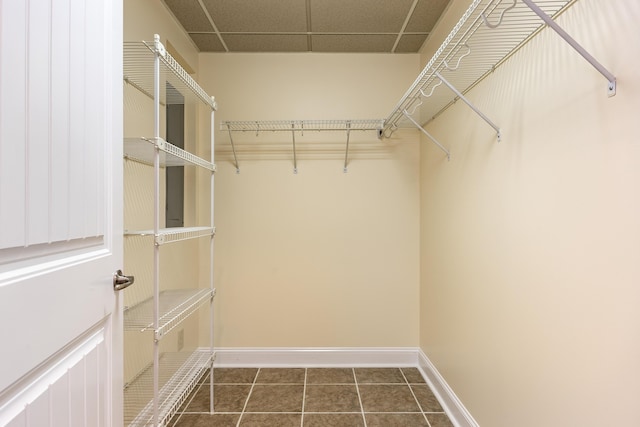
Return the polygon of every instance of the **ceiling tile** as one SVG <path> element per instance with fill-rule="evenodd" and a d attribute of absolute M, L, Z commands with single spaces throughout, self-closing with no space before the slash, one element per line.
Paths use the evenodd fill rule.
<path fill-rule="evenodd" d="M 348 0 L 310 0 L 311 16 L 311 31 L 316 32 L 361 33 L 381 33 L 400 32 L 412 4 L 414 0 Z"/>
<path fill-rule="evenodd" d="M 308 50 L 307 35 L 290 35 L 268 34 L 221 34 L 229 50 L 233 52 L 305 52 Z"/>
<path fill-rule="evenodd" d="M 350 35 L 312 35 L 312 47 L 314 52 L 367 52 L 376 53 L 383 52 L 390 53 L 396 39 L 396 35 L 368 35 L 352 34 Z"/>
<path fill-rule="evenodd" d="M 399 42 L 396 47 L 395 52 L 400 53 L 415 53 L 419 51 L 427 37 L 427 34 L 406 34 L 401 37 Z"/>
<path fill-rule="evenodd" d="M 201 52 L 224 52 L 226 51 L 219 38 L 216 34 L 211 33 L 207 34 L 199 33 L 191 33 L 190 36 Z"/>
<path fill-rule="evenodd" d="M 405 30 L 407 32 L 430 32 L 441 15 L 449 2 L 449 0 L 419 0 Z"/>
<path fill-rule="evenodd" d="M 165 3 L 187 32 L 209 32 L 214 31 L 209 21 L 197 0 L 164 0 Z"/>
<path fill-rule="evenodd" d="M 202 0 L 219 31 L 224 32 L 250 32 L 254 33 L 263 32 L 307 32 L 306 5 L 305 0 Z"/>

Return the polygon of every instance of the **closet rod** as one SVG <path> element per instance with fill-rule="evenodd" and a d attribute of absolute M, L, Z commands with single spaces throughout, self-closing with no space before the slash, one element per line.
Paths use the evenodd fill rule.
<path fill-rule="evenodd" d="M 607 92 L 609 97 L 616 95 L 616 77 L 588 52 L 574 39 L 565 31 L 535 3 L 531 0 L 521 0 L 537 15 L 552 29 L 559 35 L 599 72 L 608 80 Z"/>

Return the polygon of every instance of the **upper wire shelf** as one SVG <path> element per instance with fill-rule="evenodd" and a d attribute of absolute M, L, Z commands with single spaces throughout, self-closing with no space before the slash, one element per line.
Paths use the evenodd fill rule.
<path fill-rule="evenodd" d="M 257 133 L 263 131 L 297 131 L 301 132 L 308 131 L 322 131 L 373 130 L 380 131 L 384 126 L 384 119 L 366 119 L 362 120 L 286 120 L 264 121 L 223 121 L 220 126 L 221 130 L 238 131 L 249 131 Z"/>
<path fill-rule="evenodd" d="M 166 50 L 161 43 L 141 41 L 137 42 L 124 42 L 123 51 L 123 67 L 124 81 L 134 86 L 151 98 L 153 98 L 154 89 L 154 61 L 157 52 L 160 59 L 160 79 L 170 84 L 168 90 L 165 84 L 160 85 L 161 104 L 183 104 L 185 101 L 184 97 L 198 99 L 208 106 L 213 110 L 217 110 L 217 104 L 179 64 Z"/>
<path fill-rule="evenodd" d="M 215 165 L 160 138 L 152 138 L 139 137 L 135 138 L 124 138 L 124 157 L 143 163 L 153 165 L 156 147 L 161 151 L 161 166 L 198 166 L 213 172 L 215 172 Z"/>
<path fill-rule="evenodd" d="M 385 121 L 383 135 L 388 137 L 396 128 L 413 124 L 408 115 L 418 114 L 421 122 L 430 121 L 460 97 L 444 85 L 438 74 L 463 94 L 472 88 L 534 34 L 546 24 L 527 4 L 517 0 L 474 0 L 470 6 Z M 551 16 L 556 16 L 572 4 L 575 0 L 540 0 L 535 2 L 543 12 Z"/>

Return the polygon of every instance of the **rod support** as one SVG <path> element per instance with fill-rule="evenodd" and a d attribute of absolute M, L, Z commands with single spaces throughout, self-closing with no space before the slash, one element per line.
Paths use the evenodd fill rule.
<path fill-rule="evenodd" d="M 428 132 L 417 122 L 416 122 L 406 110 L 403 110 L 403 113 L 407 119 L 413 123 L 416 128 L 422 132 L 424 134 L 433 142 L 444 152 L 445 152 L 447 156 L 447 160 L 450 160 L 450 153 L 445 147 L 441 145 L 437 139 L 436 139 Z"/>
<path fill-rule="evenodd" d="M 607 91 L 608 96 L 611 97 L 616 94 L 616 77 L 587 51 L 536 4 L 531 0 L 523 0 L 523 2 L 551 28 L 599 72 L 608 80 Z"/>

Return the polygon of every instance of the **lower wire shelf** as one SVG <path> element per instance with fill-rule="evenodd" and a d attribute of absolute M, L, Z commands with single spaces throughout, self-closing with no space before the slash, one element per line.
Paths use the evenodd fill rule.
<path fill-rule="evenodd" d="M 164 426 L 170 420 L 197 385 L 198 381 L 211 366 L 213 359 L 213 352 L 209 349 L 199 349 L 192 352 L 165 353 L 160 356 L 159 372 L 158 408 L 158 426 Z M 125 386 L 124 393 L 124 425 L 129 426 L 154 426 L 154 388 L 153 384 L 154 380 L 153 363 L 145 369 L 132 381 Z"/>

